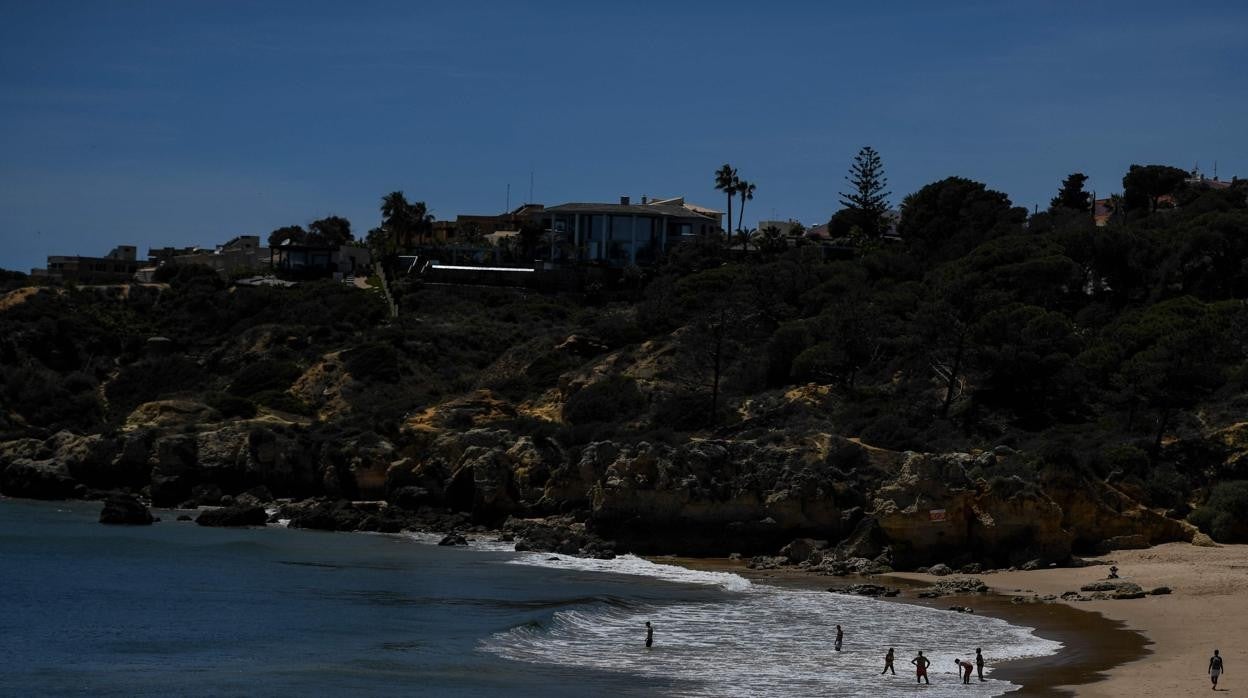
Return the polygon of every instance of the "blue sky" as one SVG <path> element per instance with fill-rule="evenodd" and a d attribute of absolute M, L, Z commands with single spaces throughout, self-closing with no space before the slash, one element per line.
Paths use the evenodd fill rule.
<path fill-rule="evenodd" d="M 621 195 L 685 195 L 693 202 L 723 207 L 711 173 L 726 161 L 759 186 L 745 216 L 827 221 L 853 154 L 867 143 L 881 151 L 895 202 L 925 184 L 953 174 L 979 179 L 1025 206 L 1045 205 L 1067 173 L 1084 170 L 1099 193 L 1115 190 L 1132 162 L 1217 168 L 1223 178 L 1248 175 L 1248 5 L 1203 2 L 1188 9 L 1172 2 L 592 3 L 458 2 L 15 2 L 0 3 L 0 267 L 27 270 L 51 254 L 102 254 L 115 245 L 210 244 L 332 214 L 347 216 L 361 235 L 377 223 L 379 197 L 393 189 L 427 202 L 438 218 L 503 210 L 509 182 L 513 206 L 527 199 L 531 172 L 537 202 L 612 201 Z"/>

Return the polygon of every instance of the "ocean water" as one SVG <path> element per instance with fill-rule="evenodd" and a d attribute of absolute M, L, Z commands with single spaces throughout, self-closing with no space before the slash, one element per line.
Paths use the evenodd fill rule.
<path fill-rule="evenodd" d="M 506 545 L 483 542 L 466 549 L 437 548 L 430 537 L 322 533 L 281 528 L 211 529 L 167 519 L 151 527 L 108 527 L 96 523 L 99 504 L 0 501 L 0 695 L 185 696 L 427 695 L 434 696 L 761 696 L 1000 695 L 1014 688 L 1002 680 L 963 686 L 955 680 L 953 659 L 983 645 L 990 660 L 1054 653 L 1059 646 L 1003 621 L 869 599 L 753 584 L 735 574 L 693 571 L 626 556 L 610 562 L 510 551 Z M 933 660 L 932 686 L 916 689 L 908 661 L 919 648 Z M 878 676 L 886 647 L 896 647 L 898 676 Z M 835 623 L 846 627 L 845 651 L 832 651 Z M 655 647 L 643 647 L 645 620 L 655 623 Z"/>

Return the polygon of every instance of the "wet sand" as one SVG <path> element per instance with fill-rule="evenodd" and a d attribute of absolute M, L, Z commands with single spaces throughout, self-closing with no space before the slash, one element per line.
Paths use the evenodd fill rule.
<path fill-rule="evenodd" d="M 931 577 L 924 575 L 888 575 L 889 579 L 857 577 L 829 577 L 795 569 L 753 570 L 736 560 L 662 557 L 654 561 L 704 570 L 733 572 L 756 582 L 780 586 L 825 589 L 867 581 L 903 588 L 903 595 L 882 600 L 941 608 L 969 606 L 977 613 L 1036 629 L 1036 635 L 1061 642 L 1064 648 L 1056 654 L 1040 658 L 994 663 L 991 659 L 991 648 L 984 649 L 995 676 L 1022 686 L 1013 696 L 1060 696 L 1085 695 L 1091 684 L 1105 680 L 1110 670 L 1141 659 L 1147 655 L 1150 642 L 1144 635 L 1128 628 L 1125 622 L 1108 618 L 1096 612 L 1062 603 L 1011 603 L 1012 593 L 999 593 L 923 599 L 913 596 L 913 591 L 926 586 Z M 992 586 L 995 575 L 982 575 L 981 579 Z M 1103 568 L 1085 568 L 1103 572 Z"/>

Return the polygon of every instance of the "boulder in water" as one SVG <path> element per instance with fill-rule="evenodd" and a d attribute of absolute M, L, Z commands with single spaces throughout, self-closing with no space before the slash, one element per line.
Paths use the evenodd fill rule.
<path fill-rule="evenodd" d="M 148 508 L 133 495 L 117 494 L 108 497 L 100 513 L 99 522 L 104 524 L 121 525 L 151 525 L 154 520 Z"/>

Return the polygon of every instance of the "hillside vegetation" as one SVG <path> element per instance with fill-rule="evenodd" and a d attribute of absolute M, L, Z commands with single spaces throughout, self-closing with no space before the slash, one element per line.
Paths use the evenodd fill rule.
<path fill-rule="evenodd" d="M 209 270 L 184 267 L 163 287 L 29 289 L 21 275 L 6 276 L 0 314 L 0 492 L 21 496 L 86 496 L 95 490 L 122 487 L 144 492 L 159 503 L 210 503 L 261 485 L 277 497 L 385 498 L 396 508 L 461 511 L 476 522 L 498 524 L 510 517 L 564 515 L 630 550 L 768 551 L 799 535 L 852 543 L 860 556 L 902 566 L 962 556 L 1019 564 L 1018 554 L 1050 561 L 1133 534 L 1151 542 L 1192 536 L 1187 518 L 1219 540 L 1242 540 L 1247 477 L 1248 215 L 1242 196 L 1193 192 L 1176 209 L 1138 212 L 1098 229 L 1084 213 L 1060 208 L 1032 216 L 981 184 L 951 177 L 907 197 L 895 240 L 868 235 L 831 251 L 816 245 L 739 252 L 708 239 L 673 251 L 662 268 L 578 293 L 542 294 L 519 289 L 396 284 L 401 316 L 391 320 L 378 293 L 325 282 L 284 289 L 229 286 Z M 932 508 L 969 521 L 957 539 L 927 540 L 919 524 Z"/>

